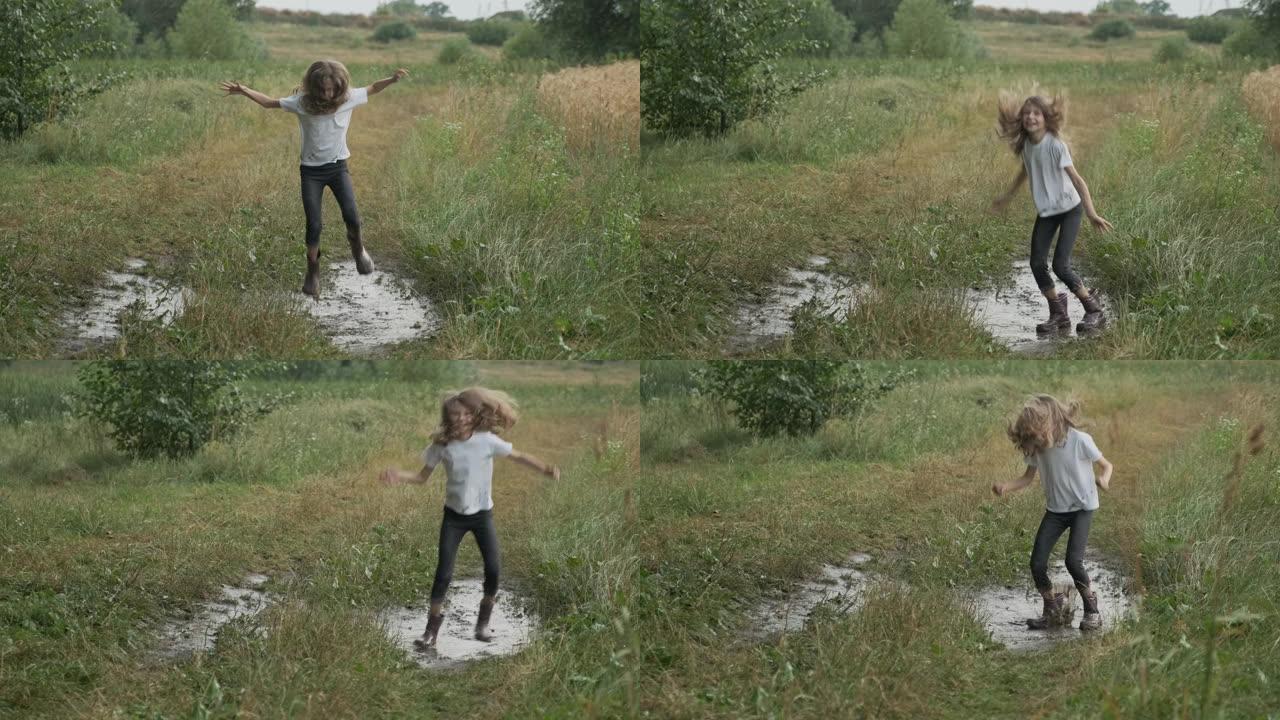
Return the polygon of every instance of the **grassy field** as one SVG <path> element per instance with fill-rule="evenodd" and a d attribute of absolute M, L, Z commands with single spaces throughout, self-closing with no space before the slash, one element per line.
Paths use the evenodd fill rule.
<path fill-rule="evenodd" d="M 393 347 L 389 354 L 442 357 L 617 357 L 634 344 L 640 310 L 636 286 L 638 117 L 611 117 L 638 93 L 639 63 L 576 71 L 576 82 L 543 82 L 543 68 L 502 65 L 483 49 L 462 64 L 440 65 L 435 58 L 448 36 L 428 33 L 385 46 L 369 41 L 367 30 L 263 24 L 250 29 L 264 39 L 272 58 L 259 64 L 137 60 L 95 63 L 129 77 L 86 104 L 76 115 L 42 126 L 2 148 L 0 164 L 8 180 L 0 191 L 0 356 L 56 356 L 65 313 L 86 302 L 93 287 L 130 257 L 144 257 L 159 279 L 191 288 L 195 295 L 183 317 L 170 328 L 127 321 L 121 339 L 96 354 L 207 357 L 319 357 L 340 355 L 302 306 L 303 216 L 298 196 L 296 119 L 283 112 L 262 110 L 244 98 L 221 98 L 216 82 L 234 78 L 275 97 L 292 92 L 310 60 L 333 56 L 346 62 L 357 85 L 365 85 L 404 65 L 412 75 L 357 111 L 349 139 L 351 168 L 368 247 L 376 260 L 438 306 L 446 321 L 438 335 Z M 337 205 L 326 193 L 323 247 L 330 260 L 348 256 Z"/>
<path fill-rule="evenodd" d="M 1077 166 L 1088 182 L 1100 212 L 1117 228 L 1105 237 L 1083 228 L 1075 253 L 1087 283 L 1099 287 L 1110 301 L 1111 329 L 1098 339 L 1059 350 L 1067 358 L 1267 358 L 1279 355 L 1280 276 L 1270 258 L 1279 239 L 1274 215 L 1280 164 L 1264 133 L 1266 113 L 1249 110 L 1240 88 L 1248 69 L 1222 64 L 1210 50 L 1183 66 L 1152 62 L 1152 47 L 1168 32 L 1140 30 L 1136 38 L 1102 44 L 1082 39 L 1083 29 L 974 23 L 990 56 L 965 63 L 850 59 L 793 64 L 793 69 L 825 69 L 827 80 L 797 96 L 774 117 L 742 124 L 722 138 L 669 140 L 646 136 L 643 152 L 643 233 L 651 261 L 644 282 L 655 314 L 648 355 L 709 357 L 725 353 L 736 307 L 815 253 L 829 256 L 839 272 L 871 286 L 870 299 L 856 304 L 845 321 L 799 317 L 793 336 L 757 352 L 771 356 L 818 354 L 857 357 L 985 357 L 1008 352 L 975 319 L 963 297 L 967 288 L 998 286 L 1008 278 L 1011 259 L 1025 258 L 1034 211 L 1025 188 L 1004 216 L 992 216 L 987 208 L 1017 173 L 1017 161 L 993 133 L 997 94 L 1004 89 L 1029 94 L 1034 85 L 1068 95 L 1067 134 Z"/>
<path fill-rule="evenodd" d="M 605 698 L 626 697 L 631 660 L 618 653 L 637 636 L 622 610 L 635 575 L 636 540 L 625 512 L 638 468 L 638 367 L 631 365 L 488 364 L 447 366 L 412 363 L 352 366 L 339 377 L 308 382 L 258 379 L 248 384 L 249 393 L 292 392 L 285 404 L 232 438 L 213 442 L 187 461 L 134 461 L 116 452 L 102 431 L 70 416 L 64 399 L 75 387 L 71 364 L 37 363 L 0 369 L 0 545 L 5 560 L 0 578 L 0 718 L 131 717 L 577 717 Z M 382 636 L 373 613 L 386 605 L 411 601 L 430 586 L 442 493 L 440 484 L 387 488 L 375 482 L 382 466 L 412 467 L 438 415 L 438 392 L 473 380 L 507 390 L 522 404 L 523 418 L 509 436 L 515 446 L 560 464 L 565 474 L 557 484 L 510 463 L 498 464 L 494 485 L 506 588 L 520 587 L 545 621 L 540 634 L 522 653 L 442 674 L 420 670 Z M 177 664 L 154 661 L 159 621 L 251 571 L 266 573 L 282 601 L 265 611 L 267 636 L 227 629 L 214 652 Z M 462 546 L 455 577 L 479 574 L 479 557 L 470 541 Z"/>
<path fill-rule="evenodd" d="M 1250 429 L 1264 422 L 1266 439 L 1276 427 L 1280 385 L 1273 364 L 1040 362 L 908 363 L 915 375 L 855 418 L 832 421 L 812 438 L 757 440 L 742 432 L 719 404 L 683 390 L 679 369 L 649 363 L 641 431 L 644 492 L 638 496 L 642 566 L 652 575 L 643 652 L 650 668 L 641 686 L 651 716 L 675 718 L 814 717 L 951 718 L 989 717 L 1120 718 L 1130 717 L 1269 718 L 1280 703 L 1277 610 L 1280 537 L 1272 520 L 1280 501 L 1274 441 L 1230 473 Z M 990 586 L 1030 587 L 1026 561 L 1044 502 L 1038 486 L 999 500 L 989 488 L 1020 473 L 1022 464 L 1005 436 L 1005 421 L 1031 391 L 1075 396 L 1084 403 L 1086 427 L 1117 469 L 1093 526 L 1090 545 L 1128 576 L 1141 596 L 1138 620 L 1092 640 L 1061 643 L 1053 652 L 1019 653 L 995 644 L 964 603 L 967 592 Z M 827 611 L 800 632 L 763 641 L 742 640 L 753 628 L 748 610 L 769 593 L 792 586 L 855 551 L 869 553 L 875 578 L 861 609 L 848 615 Z M 873 375 L 904 366 L 874 364 Z"/>

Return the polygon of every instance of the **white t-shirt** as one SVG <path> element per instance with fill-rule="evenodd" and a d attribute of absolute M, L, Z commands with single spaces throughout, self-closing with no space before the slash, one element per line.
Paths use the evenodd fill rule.
<path fill-rule="evenodd" d="M 491 432 L 479 430 L 466 440 L 450 442 L 444 446 L 433 442 L 422 454 L 424 464 L 433 468 L 443 461 L 447 477 L 446 486 L 446 506 L 458 513 L 468 515 L 492 509 L 493 505 L 491 490 L 493 470 L 493 458 L 507 456 L 513 452 L 512 445 Z"/>
<path fill-rule="evenodd" d="M 1074 428 L 1069 428 L 1063 445 L 1050 447 L 1024 459 L 1027 465 L 1038 469 L 1044 489 L 1047 509 L 1053 512 L 1065 513 L 1080 510 L 1095 510 L 1100 506 L 1092 463 L 1103 457 L 1091 436 Z"/>
<path fill-rule="evenodd" d="M 306 112 L 301 103 L 302 94 L 279 99 L 281 108 L 298 116 L 302 139 L 301 165 L 318 166 L 349 158 L 350 152 L 346 143 L 346 134 L 354 107 L 368 103 L 368 88 L 357 88 L 349 91 L 348 98 L 334 113 L 325 115 L 313 115 Z"/>
<path fill-rule="evenodd" d="M 1039 216 L 1046 217 L 1070 211 L 1081 202 L 1080 196 L 1064 169 L 1073 165 L 1070 153 L 1065 143 L 1054 134 L 1046 132 L 1039 144 L 1032 143 L 1029 139 L 1025 142 L 1022 155 L 1035 205 Z"/>

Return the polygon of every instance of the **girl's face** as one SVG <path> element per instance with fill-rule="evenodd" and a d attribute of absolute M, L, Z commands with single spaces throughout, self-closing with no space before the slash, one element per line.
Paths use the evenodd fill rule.
<path fill-rule="evenodd" d="M 454 427 L 470 427 L 473 421 L 473 415 L 469 408 L 461 403 L 456 402 L 450 404 L 447 409 L 448 416 L 450 425 Z"/>
<path fill-rule="evenodd" d="M 1040 108 L 1033 104 L 1027 104 L 1022 111 L 1022 122 L 1024 130 L 1033 134 L 1040 132 L 1044 129 L 1044 117 Z"/>
<path fill-rule="evenodd" d="M 331 78 L 326 77 L 321 79 L 320 85 L 320 89 L 323 97 L 327 99 L 332 99 L 335 95 L 335 84 Z"/>

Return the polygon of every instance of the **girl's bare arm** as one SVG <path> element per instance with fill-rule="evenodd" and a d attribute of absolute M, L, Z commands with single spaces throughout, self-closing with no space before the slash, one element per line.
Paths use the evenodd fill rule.
<path fill-rule="evenodd" d="M 428 465 L 424 465 L 422 469 L 416 473 L 390 468 L 384 469 L 380 476 L 383 483 L 390 485 L 405 483 L 422 484 L 428 481 L 434 469 L 434 466 Z"/>
<path fill-rule="evenodd" d="M 1073 184 L 1082 199 L 1086 215 L 1097 230 L 1104 232 L 1113 229 L 1112 224 L 1097 213 L 1087 185 L 1082 177 L 1073 166 L 1067 166 L 1065 169 Z"/>
<path fill-rule="evenodd" d="M 1096 462 L 1102 467 L 1102 474 L 1096 478 L 1096 483 L 1101 489 L 1105 491 L 1109 490 L 1109 485 L 1113 469 L 1113 465 L 1103 457 Z"/>
<path fill-rule="evenodd" d="M 1004 210 L 1012 199 L 1014 195 L 1026 180 L 1027 176 L 1025 165 L 1021 165 L 1018 174 L 1009 188 L 1006 192 L 997 197 L 992 206 L 993 210 L 1000 212 Z"/>
<path fill-rule="evenodd" d="M 1037 472 L 1037 468 L 1033 466 L 1028 466 L 1025 472 L 1017 479 L 1008 483 L 998 483 L 992 486 L 993 493 L 999 496 L 1024 489 L 1031 484 Z"/>
<path fill-rule="evenodd" d="M 221 81 L 220 86 L 229 95 L 243 95 L 249 98 L 264 108 L 269 109 L 277 109 L 281 107 L 278 99 L 271 98 L 238 82 Z"/>
<path fill-rule="evenodd" d="M 525 466 L 558 480 L 560 477 L 560 469 L 556 466 L 548 464 L 532 455 L 514 450 L 508 457 L 517 463 Z"/>
<path fill-rule="evenodd" d="M 368 89 L 368 95 L 372 96 L 380 92 L 390 85 L 395 83 L 408 74 L 408 71 L 400 67 L 394 72 L 392 76 L 375 82 L 370 85 Z"/>

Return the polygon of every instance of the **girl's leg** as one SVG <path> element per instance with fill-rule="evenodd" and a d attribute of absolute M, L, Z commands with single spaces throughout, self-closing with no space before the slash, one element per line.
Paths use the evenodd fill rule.
<path fill-rule="evenodd" d="M 318 296 L 319 268 L 319 245 L 322 227 L 322 195 L 325 184 L 323 177 L 305 166 L 301 166 L 301 194 L 306 221 L 306 233 L 305 237 L 307 265 L 307 271 L 302 291 L 307 295 Z"/>
<path fill-rule="evenodd" d="M 1092 595 L 1090 580 L 1083 563 L 1093 512 L 1081 510 L 1076 512 L 1070 522 L 1070 533 L 1067 548 L 1065 564 L 1073 579 L 1076 588 L 1085 604 L 1085 612 L 1096 612 L 1096 601 L 1089 602 Z"/>
<path fill-rule="evenodd" d="M 480 604 L 475 631 L 476 640 L 487 641 L 493 640 L 488 627 L 497 592 L 500 569 L 500 558 L 496 530 L 491 511 L 485 511 L 478 526 L 472 528 L 484 563 L 484 572 L 483 597 Z"/>
<path fill-rule="evenodd" d="M 1078 233 L 1083 215 L 1082 206 L 1078 205 L 1074 209 L 1062 215 L 1058 240 L 1055 248 L 1052 268 L 1055 275 L 1067 286 L 1070 291 L 1078 297 L 1087 297 L 1088 293 L 1079 276 L 1071 266 L 1071 255 Z"/>
<path fill-rule="evenodd" d="M 1036 588 L 1044 598 L 1051 599 L 1053 595 L 1053 589 L 1048 573 L 1049 558 L 1053 548 L 1060 537 L 1070 526 L 1066 516 L 1046 510 L 1041 522 L 1034 541 L 1030 564 L 1031 571 Z"/>
<path fill-rule="evenodd" d="M 354 186 L 345 162 L 340 162 L 337 170 L 331 178 L 329 185 L 339 205 L 346 229 L 348 241 L 359 272 L 364 275 L 373 272 L 373 262 L 363 247 L 361 231 L 361 221 L 355 199 Z"/>
<path fill-rule="evenodd" d="M 1057 290 L 1049 271 L 1049 252 L 1053 242 L 1053 238 L 1059 224 L 1058 215 L 1049 217 L 1037 217 L 1032 231 L 1030 257 L 1030 266 L 1037 285 L 1046 299 L 1053 303 L 1057 298 Z"/>

